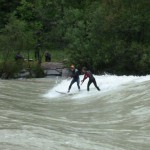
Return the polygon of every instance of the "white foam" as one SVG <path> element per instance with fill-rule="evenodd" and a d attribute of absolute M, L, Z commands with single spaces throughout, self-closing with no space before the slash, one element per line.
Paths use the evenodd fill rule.
<path fill-rule="evenodd" d="M 73 84 L 71 89 L 70 92 L 73 93 L 77 93 L 77 92 L 79 93 L 71 97 L 74 98 L 81 98 L 89 96 L 95 95 L 95 96 L 100 94 L 101 92 L 105 92 L 109 91 L 114 90 L 121 87 L 122 85 L 127 84 L 131 82 L 142 82 L 150 80 L 150 75 L 144 76 L 125 76 L 107 75 L 102 75 L 100 76 L 94 75 L 97 82 L 97 84 L 100 88 L 101 90 L 99 93 L 92 83 L 90 86 L 90 92 L 87 92 L 87 84 L 88 80 L 87 78 L 81 86 L 81 92 L 78 92 L 78 89 L 76 83 Z M 57 83 L 56 86 L 55 86 L 44 95 L 44 97 L 51 98 L 61 97 L 63 95 L 58 93 L 55 91 L 66 92 L 67 92 L 69 84 L 70 84 L 71 80 L 65 80 L 67 79 L 63 80 L 62 81 L 61 83 Z M 80 77 L 81 81 L 83 79 L 83 75 L 81 75 Z"/>

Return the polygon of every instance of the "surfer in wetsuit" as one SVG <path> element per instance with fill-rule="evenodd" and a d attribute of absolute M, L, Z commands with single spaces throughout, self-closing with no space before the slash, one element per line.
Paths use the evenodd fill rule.
<path fill-rule="evenodd" d="M 79 73 L 78 69 L 76 69 L 74 65 L 71 65 L 71 69 L 72 73 L 71 78 L 72 76 L 72 80 L 69 86 L 68 91 L 69 93 L 72 86 L 76 81 L 77 83 L 77 85 L 80 92 L 80 84 L 79 86 L 80 82 Z"/>
<path fill-rule="evenodd" d="M 92 73 L 90 72 L 92 71 L 87 71 L 87 69 L 88 68 L 84 67 L 82 69 L 83 74 L 84 72 L 84 77 L 82 81 L 81 80 L 81 85 L 85 80 L 85 79 L 89 78 L 89 80 L 87 86 L 87 91 L 89 91 L 89 86 L 90 88 L 91 83 L 93 83 L 95 87 L 96 87 L 99 92 L 100 90 L 100 89 L 97 85 L 96 81 Z"/>

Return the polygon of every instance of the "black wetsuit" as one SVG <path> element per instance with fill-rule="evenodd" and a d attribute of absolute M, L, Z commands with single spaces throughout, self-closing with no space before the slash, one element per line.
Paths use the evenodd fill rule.
<path fill-rule="evenodd" d="M 77 83 L 78 88 L 80 91 L 80 84 L 79 86 L 80 82 L 79 73 L 78 69 L 74 69 L 72 72 L 71 78 L 72 77 L 73 78 L 69 86 L 68 91 L 69 92 L 72 86 L 76 81 Z"/>
<path fill-rule="evenodd" d="M 93 75 L 90 71 L 87 71 L 84 76 L 83 81 L 83 83 L 85 79 L 88 78 L 89 78 L 89 80 L 87 86 L 87 91 L 89 91 L 89 87 L 91 84 L 92 82 L 97 89 L 98 90 L 100 91 L 99 87 L 98 87 L 95 79 Z"/>

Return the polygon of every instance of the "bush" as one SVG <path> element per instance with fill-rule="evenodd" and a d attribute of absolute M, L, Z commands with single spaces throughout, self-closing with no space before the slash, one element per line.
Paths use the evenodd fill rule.
<path fill-rule="evenodd" d="M 7 79 L 16 77 L 14 76 L 23 69 L 23 62 L 19 61 L 20 62 L 14 62 L 6 61 L 8 62 L 4 62 L 0 64 L 0 75 L 1 77 Z"/>
<path fill-rule="evenodd" d="M 37 78 L 45 77 L 45 75 L 44 71 L 39 64 L 32 64 L 30 70 L 32 73 L 32 78 L 33 76 Z"/>

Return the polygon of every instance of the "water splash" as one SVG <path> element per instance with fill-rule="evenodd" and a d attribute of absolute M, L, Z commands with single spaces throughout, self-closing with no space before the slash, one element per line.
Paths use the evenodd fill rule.
<path fill-rule="evenodd" d="M 81 90 L 79 93 L 77 86 L 75 82 L 72 87 L 70 92 L 72 93 L 76 93 L 77 94 L 71 97 L 75 99 L 82 98 L 83 98 L 91 96 L 97 96 L 101 94 L 102 93 L 115 90 L 116 89 L 121 88 L 127 84 L 132 83 L 130 82 L 135 82 L 137 83 L 146 81 L 150 80 L 150 75 L 144 76 L 123 76 L 109 75 L 105 75 L 99 76 L 95 75 L 95 80 L 96 78 L 97 83 L 101 90 L 99 93 L 92 83 L 90 86 L 90 90 L 91 91 L 87 92 L 87 86 L 88 78 L 81 86 Z M 66 92 L 67 94 L 68 87 L 71 81 L 72 80 L 63 79 L 60 83 L 56 82 L 56 85 L 45 94 L 43 96 L 47 98 L 53 98 L 60 97 L 63 96 L 55 91 Z M 81 74 L 80 79 L 83 79 L 83 75 L 82 76 Z"/>

